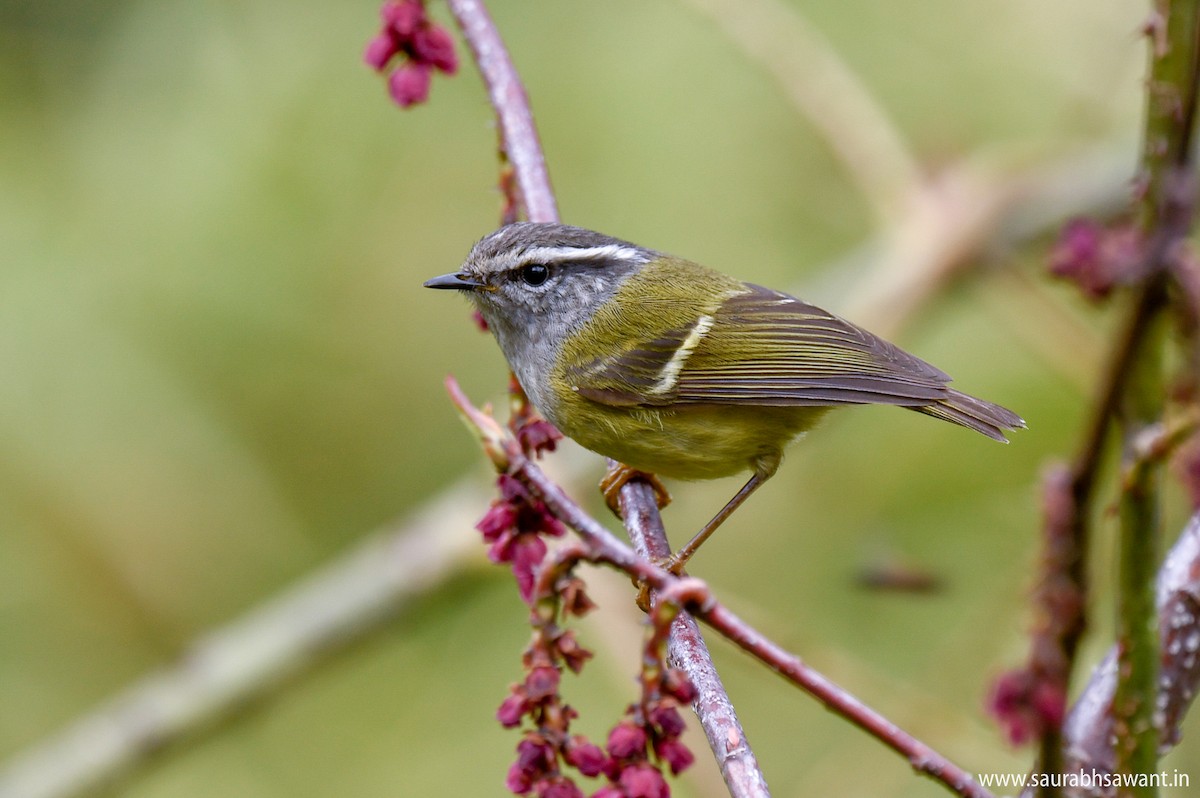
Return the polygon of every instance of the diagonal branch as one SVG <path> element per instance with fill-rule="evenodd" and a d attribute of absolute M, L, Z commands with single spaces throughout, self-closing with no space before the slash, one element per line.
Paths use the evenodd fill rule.
<path fill-rule="evenodd" d="M 534 463 L 526 457 L 519 444 L 494 419 L 473 406 L 451 378 L 446 384 L 465 421 L 485 444 L 485 450 L 497 468 L 523 482 L 559 520 L 576 531 L 588 551 L 589 560 L 614 566 L 634 579 L 687 608 L 691 614 L 831 710 L 906 758 L 915 771 L 934 779 L 964 798 L 992 798 L 992 794 L 961 768 L 866 705 L 843 688 L 804 663 L 800 658 L 783 649 L 720 603 L 699 579 L 676 577 L 619 540 L 580 507 Z"/>
<path fill-rule="evenodd" d="M 669 645 L 669 658 L 674 665 L 683 669 L 697 689 L 697 698 L 692 704 L 732 796 L 769 796 L 769 790 L 755 756 L 748 743 L 731 701 L 721 681 L 697 623 L 690 613 L 682 610 L 673 621 Z M 624 485 L 619 496 L 623 518 L 634 547 L 640 555 L 652 561 L 662 562 L 673 553 L 662 524 L 653 488 L 642 480 Z"/>
<path fill-rule="evenodd" d="M 466 482 L 427 505 L 417 516 L 375 535 L 342 557 L 235 621 L 193 642 L 181 659 L 147 675 L 55 735 L 0 765 L 0 798 L 70 798 L 115 782 L 147 757 L 187 735 L 216 726 L 243 707 L 387 623 L 404 606 L 464 569 L 471 551 L 478 551 L 477 538 L 470 533 L 476 490 Z"/>

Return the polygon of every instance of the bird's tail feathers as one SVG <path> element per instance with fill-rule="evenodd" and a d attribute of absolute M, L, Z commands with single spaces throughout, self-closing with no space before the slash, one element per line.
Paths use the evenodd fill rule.
<path fill-rule="evenodd" d="M 934 404 L 911 408 L 921 413 L 966 427 L 1001 442 L 1009 442 L 1004 434 L 1005 430 L 1025 428 L 1024 420 L 1011 411 L 1003 407 L 949 388 L 947 396 Z"/>

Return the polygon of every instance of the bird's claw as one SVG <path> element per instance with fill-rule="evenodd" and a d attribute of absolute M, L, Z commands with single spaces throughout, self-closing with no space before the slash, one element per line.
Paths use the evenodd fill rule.
<path fill-rule="evenodd" d="M 653 474 L 641 471 L 619 463 L 607 471 L 600 483 L 600 488 L 607 505 L 614 514 L 620 517 L 619 495 L 622 487 L 627 483 L 634 480 L 640 480 L 645 482 L 653 488 L 657 505 L 659 509 L 665 508 L 671 501 L 671 496 L 660 480 Z"/>

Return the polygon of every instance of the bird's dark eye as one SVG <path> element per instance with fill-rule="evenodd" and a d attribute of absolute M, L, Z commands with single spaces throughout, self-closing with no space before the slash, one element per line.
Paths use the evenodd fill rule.
<path fill-rule="evenodd" d="M 522 267 L 519 273 L 523 282 L 530 286 L 538 286 L 544 283 L 548 278 L 551 271 L 546 264 L 540 263 L 531 263 Z"/>

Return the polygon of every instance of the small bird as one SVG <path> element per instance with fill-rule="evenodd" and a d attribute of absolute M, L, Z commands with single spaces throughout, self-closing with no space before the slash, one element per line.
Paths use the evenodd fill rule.
<path fill-rule="evenodd" d="M 514 223 L 499 229 L 476 242 L 459 271 L 427 280 L 424 287 L 459 290 L 467 295 L 488 325 L 523 389 L 543 416 L 577 443 L 628 467 L 610 474 L 604 485 L 611 506 L 617 489 L 636 471 L 689 480 L 712 479 L 750 470 L 752 476 L 723 509 L 670 559 L 676 573 L 725 519 L 779 468 L 784 448 L 833 407 L 862 404 L 897 405 L 974 430 L 1004 443 L 1004 431 L 1024 427 L 1024 421 L 1008 409 L 951 389 L 949 375 L 860 327 L 793 296 L 739 280 L 690 261 L 583 228 L 551 223 Z"/>

